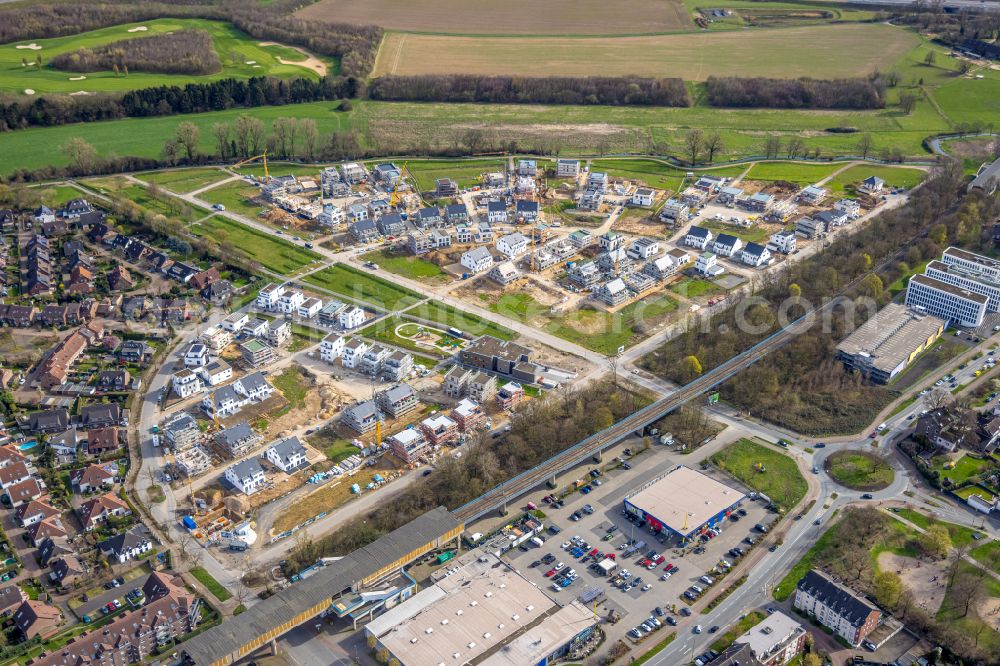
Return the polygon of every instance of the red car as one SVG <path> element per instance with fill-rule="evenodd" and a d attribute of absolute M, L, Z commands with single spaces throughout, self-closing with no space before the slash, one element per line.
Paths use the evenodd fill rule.
<path fill-rule="evenodd" d="M 556 572 L 557 571 L 553 568 L 551 569 L 545 573 L 545 577 L 552 577 Z"/>
<path fill-rule="evenodd" d="M 598 553 L 599 552 L 597 548 L 593 548 L 588 554 L 590 556 L 596 556 Z"/>
<path fill-rule="evenodd" d="M 610 552 L 604 556 L 608 559 L 616 560 L 616 554 L 614 553 L 610 553 Z"/>
<path fill-rule="evenodd" d="M 654 560 L 655 564 L 659 565 L 665 561 L 665 559 L 663 555 L 658 555 Z"/>

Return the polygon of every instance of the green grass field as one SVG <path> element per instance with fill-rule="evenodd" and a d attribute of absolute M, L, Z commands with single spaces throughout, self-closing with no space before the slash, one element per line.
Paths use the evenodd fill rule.
<path fill-rule="evenodd" d="M 825 178 L 838 169 L 841 165 L 821 164 L 804 164 L 789 162 L 761 162 L 755 164 L 745 176 L 746 180 L 771 181 L 785 181 L 801 185 L 813 184 Z"/>
<path fill-rule="evenodd" d="M 934 525 L 943 525 L 948 531 L 951 537 L 953 545 L 957 547 L 962 547 L 971 544 L 975 541 L 972 536 L 977 531 L 970 528 L 960 525 L 944 521 L 942 521 L 911 509 L 905 508 L 897 510 L 897 515 L 904 519 L 925 530 Z"/>
<path fill-rule="evenodd" d="M 435 300 L 431 300 L 405 310 L 403 314 L 439 324 L 446 329 L 454 327 L 471 336 L 489 335 L 506 340 L 511 340 L 516 337 L 516 333 L 505 327 L 482 318 L 476 315 L 459 310 Z"/>
<path fill-rule="evenodd" d="M 406 321 L 400 317 L 394 315 L 385 317 L 374 323 L 370 324 L 359 330 L 358 334 L 369 339 L 406 349 L 417 354 L 428 355 L 439 354 L 444 357 L 445 352 L 439 349 L 421 345 L 410 339 L 396 334 L 396 329 L 402 325 L 406 325 Z M 424 356 L 429 360 L 424 365 L 431 366 L 439 360 L 430 356 Z M 415 363 L 419 360 L 415 355 Z"/>
<path fill-rule="evenodd" d="M 456 181 L 459 188 L 466 188 L 479 184 L 481 175 L 486 172 L 504 170 L 504 164 L 501 160 L 489 159 L 475 159 L 471 160 L 417 160 L 406 163 L 406 169 L 416 182 L 417 186 L 420 192 L 434 191 L 436 186 L 435 180 L 442 178 L 450 178 Z"/>
<path fill-rule="evenodd" d="M 243 181 L 234 181 L 206 191 L 198 195 L 200 199 L 212 204 L 224 205 L 227 211 L 239 214 L 251 219 L 257 219 L 259 215 L 266 208 L 251 201 L 251 197 L 255 197 L 260 193 L 258 188 Z"/>
<path fill-rule="evenodd" d="M 1000 574 L 1000 541 L 990 540 L 970 551 L 970 556 L 982 564 L 988 566 L 992 564 L 993 568 L 996 573 Z"/>
<path fill-rule="evenodd" d="M 686 278 L 670 287 L 670 291 L 679 295 L 692 299 L 704 296 L 709 296 L 722 292 L 722 289 L 711 281 L 699 278 Z"/>
<path fill-rule="evenodd" d="M 856 490 L 878 490 L 886 487 L 893 482 L 894 472 L 887 462 L 877 460 L 873 454 L 863 451 L 851 451 L 846 450 L 833 453 L 826 461 L 827 471 L 834 480 L 844 486 Z"/>
<path fill-rule="evenodd" d="M 964 604 L 962 598 L 954 596 L 950 585 L 940 609 L 935 617 L 936 621 L 948 623 L 955 629 L 968 635 L 978 636 L 978 646 L 987 654 L 1000 655 L 1000 633 L 990 629 L 992 622 L 987 623 L 981 618 L 976 603 L 967 615 L 964 611 Z M 1000 598 L 1000 581 L 988 576 L 982 579 L 983 590 L 982 597 L 991 598 Z M 969 562 L 958 562 L 959 569 L 975 574 L 975 567 Z M 983 623 L 988 625 L 984 629 Z"/>
<path fill-rule="evenodd" d="M 170 191 L 183 194 L 196 190 L 229 177 L 224 171 L 213 168 L 192 168 L 185 169 L 145 172 L 136 174 L 136 177 L 145 182 L 154 183 Z"/>
<path fill-rule="evenodd" d="M 207 236 L 219 241 L 225 240 L 247 253 L 249 257 L 267 269 L 283 275 L 291 275 L 309 264 L 322 258 L 321 255 L 269 234 L 264 233 L 235 221 L 217 215 L 189 227 L 191 232 L 199 236 Z"/>
<path fill-rule="evenodd" d="M 883 179 L 888 186 L 895 187 L 911 188 L 923 180 L 926 174 L 923 170 L 910 168 L 872 165 L 857 165 L 847 169 L 830 180 L 827 186 L 832 192 L 853 192 L 852 186 L 858 184 L 869 176 L 875 176 Z"/>
<path fill-rule="evenodd" d="M 82 181 L 83 185 L 109 196 L 127 199 L 147 210 L 187 222 L 192 222 L 211 215 L 211 211 L 191 204 L 182 200 L 163 193 L 157 196 L 152 195 L 145 186 L 130 182 L 120 177 L 94 178 Z"/>
<path fill-rule="evenodd" d="M 410 279 L 424 281 L 434 284 L 440 284 L 448 281 L 448 277 L 440 267 L 432 262 L 415 256 L 398 254 L 382 250 L 379 250 L 361 255 L 361 260 L 374 262 L 382 268 L 390 272 Z"/>
<path fill-rule="evenodd" d="M 792 510 L 805 496 L 807 485 L 794 460 L 775 449 L 747 439 L 741 439 L 715 454 L 710 459 L 712 463 L 738 479 L 749 487 L 768 496 L 784 512 Z M 763 473 L 754 467 L 761 463 L 765 469 Z"/>
<path fill-rule="evenodd" d="M 370 304 L 386 311 L 398 311 L 410 306 L 422 299 L 421 295 L 344 264 L 336 264 L 304 277 L 305 281 L 351 299 Z"/>
<path fill-rule="evenodd" d="M 757 225 L 749 227 L 745 227 L 715 220 L 705 220 L 698 223 L 701 226 L 710 230 L 715 234 L 724 233 L 735 236 L 746 242 L 766 243 L 770 236 L 770 232 L 766 229 Z"/>
<path fill-rule="evenodd" d="M 0 91 L 22 94 L 28 88 L 39 94 L 52 92 L 67 93 L 82 91 L 88 92 L 129 90 L 164 85 L 183 85 L 191 81 L 205 82 L 227 78 L 245 79 L 254 76 L 298 77 L 319 78 L 315 70 L 296 64 L 282 64 L 278 58 L 289 60 L 289 52 L 297 52 L 282 46 L 260 46 L 258 41 L 227 23 L 200 19 L 159 19 L 140 23 L 120 25 L 70 36 L 50 39 L 26 40 L 0 46 Z M 79 73 L 55 70 L 46 64 L 55 56 L 81 48 L 92 48 L 127 39 L 139 39 L 151 35 L 179 31 L 186 29 L 201 29 L 212 35 L 216 52 L 222 65 L 222 70 L 215 74 L 199 76 L 134 72 L 117 76 L 112 71 Z M 22 67 L 22 57 L 33 63 L 37 54 L 44 60 L 41 70 L 34 66 Z M 328 59 L 324 61 L 331 71 L 336 68 L 336 63 Z M 42 49 L 16 48 L 34 43 Z M 145 26 L 145 31 L 128 31 Z M 84 75 L 83 80 L 71 80 Z M 305 59 L 299 54 L 298 61 Z"/>

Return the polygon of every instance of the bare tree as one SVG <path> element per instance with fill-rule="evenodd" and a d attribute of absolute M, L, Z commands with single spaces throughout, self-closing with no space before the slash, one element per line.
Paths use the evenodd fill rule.
<path fill-rule="evenodd" d="M 857 146 L 857 150 L 864 160 L 867 158 L 874 148 L 874 141 L 872 135 L 869 133 L 864 133 L 859 139 Z"/>
<path fill-rule="evenodd" d="M 215 139 L 217 156 L 224 159 L 230 156 L 231 144 L 230 146 L 232 127 L 227 123 L 214 123 L 212 126 L 212 133 Z"/>
<path fill-rule="evenodd" d="M 189 161 L 193 160 L 197 152 L 200 130 L 198 126 L 194 123 L 185 121 L 179 124 L 176 129 L 175 136 L 177 142 L 184 150 Z"/>
<path fill-rule="evenodd" d="M 705 145 L 705 140 L 703 131 L 699 129 L 693 129 L 685 136 L 685 145 L 690 165 L 696 164 L 700 155 Z"/>
<path fill-rule="evenodd" d="M 935 387 L 925 398 L 925 402 L 930 410 L 933 410 L 943 408 L 952 405 L 954 401 L 954 396 L 949 392 Z"/>
<path fill-rule="evenodd" d="M 708 162 L 712 164 L 716 155 L 723 152 L 725 149 L 724 140 L 719 132 L 713 132 L 705 138 L 705 149 L 707 152 Z"/>

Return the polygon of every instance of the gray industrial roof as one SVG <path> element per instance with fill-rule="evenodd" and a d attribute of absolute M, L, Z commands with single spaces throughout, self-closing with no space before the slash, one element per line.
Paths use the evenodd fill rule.
<path fill-rule="evenodd" d="M 432 542 L 461 525 L 445 507 L 437 507 L 370 544 L 321 569 L 310 578 L 308 583 L 295 584 L 252 606 L 245 612 L 183 643 L 180 649 L 198 666 L 204 666 L 228 657 L 275 627 L 294 620 L 296 616 L 320 604 L 424 545 Z"/>

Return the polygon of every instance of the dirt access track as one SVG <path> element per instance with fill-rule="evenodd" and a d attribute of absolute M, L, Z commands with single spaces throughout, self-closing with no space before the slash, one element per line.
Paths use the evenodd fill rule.
<path fill-rule="evenodd" d="M 878 555 L 877 562 L 879 570 L 897 573 L 901 578 L 904 588 L 910 592 L 921 608 L 925 610 L 933 616 L 939 609 L 944 599 L 946 589 L 947 569 L 947 564 L 946 560 L 938 561 L 919 560 L 889 552 L 883 552 Z"/>
<path fill-rule="evenodd" d="M 611 3 L 600 0 L 548 0 L 542 3 L 531 0 L 511 0 L 505 3 L 473 3 L 463 0 L 321 0 L 300 10 L 296 16 L 306 19 L 365 25 L 378 25 L 389 30 L 450 34 L 480 35 L 485 34 L 510 35 L 603 35 L 644 34 L 692 29 L 693 25 L 690 15 L 681 0 L 621 0 Z"/>

